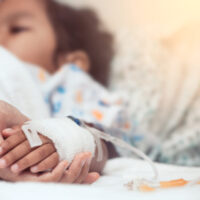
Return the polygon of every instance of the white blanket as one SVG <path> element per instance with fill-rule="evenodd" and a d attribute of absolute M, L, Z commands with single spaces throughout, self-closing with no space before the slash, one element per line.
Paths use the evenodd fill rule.
<path fill-rule="evenodd" d="M 50 74 L 42 68 L 26 63 L 20 60 L 5 49 L 0 46 L 0 100 L 3 100 L 15 106 L 16 107 L 33 121 L 21 127 L 22 128 L 31 146 L 31 147 L 38 146 L 42 144 L 38 135 L 39 132 L 52 140 L 61 160 L 66 160 L 70 163 L 76 154 L 82 152 L 91 152 L 94 156 L 95 145 L 93 136 L 87 131 L 74 124 L 75 123 L 68 119 L 63 120 L 67 116 L 72 116 L 86 121 L 92 123 L 100 123 L 105 126 L 111 126 L 121 108 L 117 103 L 110 104 L 111 102 L 120 100 L 114 96 L 116 95 L 111 95 L 106 89 L 94 80 L 86 73 L 78 67 L 74 65 L 65 65 L 58 70 L 55 74 Z M 57 119 L 54 119 L 59 117 L 63 119 Z M 48 118 L 52 118 L 53 119 L 45 120 Z"/>
<path fill-rule="evenodd" d="M 11 200 L 16 199 L 25 200 L 46 199 L 51 200 L 55 199 L 60 200 L 72 199 L 75 200 L 81 200 L 85 199 L 90 200 L 100 200 L 104 199 L 113 200 L 111 199 L 118 200 L 124 199 L 129 200 L 137 199 L 142 200 L 188 200 L 200 200 L 200 185 L 189 187 L 184 187 L 169 189 L 158 190 L 154 192 L 145 193 L 133 191 L 129 191 L 122 185 L 125 183 L 132 177 L 136 177 L 141 176 L 147 177 L 151 176 L 151 169 L 148 168 L 148 165 L 142 161 L 132 159 L 120 158 L 118 159 L 110 160 L 105 167 L 104 174 L 97 182 L 90 186 L 80 185 L 71 185 L 39 183 L 16 183 L 16 184 L 1 182 L 0 185 L 1 190 L 0 197 L 1 200 Z M 167 180 L 183 178 L 190 180 L 200 175 L 200 169 L 196 168 L 191 168 L 170 166 L 157 164 L 162 180 Z"/>
<path fill-rule="evenodd" d="M 91 78 L 90 75 L 81 70 L 80 68 L 72 64 L 62 66 L 56 73 L 50 74 L 42 68 L 22 61 L 0 46 L 0 99 L 5 100 L 14 105 L 32 119 L 38 119 L 42 118 L 72 116 L 79 118 L 92 123 L 100 123 L 106 126 L 111 126 L 116 119 L 115 119 L 118 113 L 122 109 L 118 102 L 120 97 L 117 95 L 109 93 L 108 90 Z"/>
<path fill-rule="evenodd" d="M 158 191 L 146 194 L 142 194 L 137 192 L 129 191 L 122 185 L 136 176 L 137 177 L 148 178 L 152 176 L 152 172 L 147 164 L 139 161 L 122 159 L 117 159 L 115 160 L 109 161 L 105 170 L 105 176 L 101 177 L 99 181 L 92 186 L 73 186 L 49 184 L 21 183 L 13 184 L 2 182 L 0 184 L 1 189 L 0 198 L 8 200 L 17 198 L 22 200 L 28 198 L 34 200 L 36 195 L 42 199 L 53 199 L 57 198 L 62 199 L 69 197 L 72 199 L 114 199 L 120 199 L 124 198 L 128 199 L 132 199 L 137 197 L 141 199 L 153 199 L 157 198 L 162 199 L 172 199 L 173 195 L 181 195 L 181 199 L 200 199 L 200 186 L 194 186 L 191 188 L 185 188 L 161 191 Z M 2 52 L 5 56 L 1 58 L 1 63 L 0 67 L 1 71 L 0 76 L 0 99 L 3 99 L 16 106 L 27 115 L 33 119 L 50 117 L 50 112 L 45 103 L 42 95 L 38 95 L 38 88 L 31 76 L 21 62 L 19 61 L 7 52 L 0 48 L 0 56 Z M 200 173 L 200 169 L 190 168 L 181 168 L 159 165 L 161 180 L 168 179 L 170 180 L 174 178 L 185 178 L 189 179 L 197 178 Z M 8 57 L 12 57 L 12 59 L 8 59 Z M 8 77 L 6 73 L 10 73 Z"/>

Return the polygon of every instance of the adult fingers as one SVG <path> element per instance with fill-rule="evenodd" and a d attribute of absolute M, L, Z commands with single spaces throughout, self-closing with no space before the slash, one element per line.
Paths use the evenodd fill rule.
<path fill-rule="evenodd" d="M 15 164 L 11 166 L 11 171 L 15 173 L 18 173 L 36 164 L 42 160 L 43 160 L 56 151 L 54 146 L 52 145 L 54 144 L 46 144 L 39 147 L 33 151 L 28 154 L 20 160 L 15 163 Z"/>
<path fill-rule="evenodd" d="M 9 128 L 2 130 L 2 135 L 5 137 L 3 138 L 7 138 L 15 134 L 20 132 L 20 127 L 15 127 L 17 128 Z"/>
<path fill-rule="evenodd" d="M 79 176 L 75 181 L 74 183 L 80 184 L 84 181 L 87 176 L 89 172 L 91 160 L 91 157 L 86 160 L 88 161 L 86 161 L 84 166 L 83 167 L 81 172 Z"/>
<path fill-rule="evenodd" d="M 0 145 L 4 140 L 4 139 L 2 135 L 0 133 Z"/>
<path fill-rule="evenodd" d="M 27 140 L 25 141 L 17 146 L 17 147 L 10 151 L 0 159 L 0 168 L 4 168 L 10 166 L 12 164 L 16 161 L 28 154 L 31 150 L 31 148 L 28 141 Z"/>
<path fill-rule="evenodd" d="M 82 169 L 86 162 L 88 158 L 91 154 L 92 153 L 81 153 L 77 155 L 76 155 L 74 160 L 72 162 L 69 169 L 66 171 L 62 179 L 61 180 L 62 183 L 71 183 L 75 182 L 75 181 L 79 176 L 82 170 Z"/>
<path fill-rule="evenodd" d="M 59 162 L 59 156 L 57 152 L 55 152 L 45 159 L 38 164 L 32 167 L 30 168 L 32 169 L 30 169 L 32 173 L 36 173 L 46 171 L 46 170 L 54 168 Z"/>
<path fill-rule="evenodd" d="M 67 168 L 68 167 L 68 163 L 67 161 L 63 161 L 61 162 L 56 166 L 52 172 L 48 172 L 44 174 L 39 177 L 38 181 L 43 182 L 56 182 L 60 181 L 61 177 L 62 179 L 63 174 Z"/>
<path fill-rule="evenodd" d="M 0 144 L 0 155 L 2 155 L 6 153 L 18 145 L 26 140 L 26 139 L 25 135 L 21 132 L 18 133 L 13 135 L 8 138 Z"/>
<path fill-rule="evenodd" d="M 99 173 L 95 172 L 91 172 L 91 174 L 90 172 L 82 183 L 85 184 L 91 184 L 98 180 L 100 176 Z"/>

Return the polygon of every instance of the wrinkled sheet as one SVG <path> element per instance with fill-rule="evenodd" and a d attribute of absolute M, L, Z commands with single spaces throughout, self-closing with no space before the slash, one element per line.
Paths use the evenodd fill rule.
<path fill-rule="evenodd" d="M 185 199 L 196 200 L 200 200 L 200 185 L 189 187 L 184 187 L 171 189 L 159 190 L 152 192 L 144 193 L 136 191 L 128 191 L 124 185 L 127 181 L 137 177 L 144 177 L 149 178 L 152 176 L 152 172 L 150 168 L 146 162 L 138 160 L 125 158 L 118 158 L 109 161 L 106 166 L 104 170 L 104 174 L 97 182 L 90 186 L 82 185 L 73 185 L 38 183 L 12 183 L 0 182 L 0 200 L 9 200 L 18 199 L 22 200 L 47 199 L 49 200 L 54 199 L 61 200 L 67 199 L 71 199 L 75 200 L 80 199 L 96 200 L 101 199 L 114 199 L 116 200 L 120 199 L 134 200 L 132 199 L 149 200 L 157 200 L 155 199 L 164 200 L 175 200 L 179 199 L 183 200 Z M 159 170 L 160 180 L 169 180 L 183 178 L 190 180 L 199 176 L 200 176 L 200 168 L 196 168 L 180 167 L 160 164 L 156 164 Z"/>

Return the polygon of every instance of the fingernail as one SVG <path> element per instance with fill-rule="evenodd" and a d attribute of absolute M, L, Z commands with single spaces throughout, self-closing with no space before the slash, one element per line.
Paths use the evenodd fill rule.
<path fill-rule="evenodd" d="M 6 166 L 6 161 L 4 159 L 0 159 L 0 168 L 5 168 Z"/>
<path fill-rule="evenodd" d="M 38 171 L 38 167 L 32 167 L 31 170 L 31 172 L 36 173 Z"/>
<path fill-rule="evenodd" d="M 68 169 L 69 165 L 70 164 L 66 161 L 61 161 L 62 164 L 64 168 L 64 172 L 65 171 Z"/>
<path fill-rule="evenodd" d="M 68 169 L 69 165 L 69 164 L 66 160 L 65 162 L 65 169 Z"/>
<path fill-rule="evenodd" d="M 13 131 L 13 129 L 9 128 L 5 129 L 4 128 L 3 132 L 10 133 L 14 132 Z"/>
<path fill-rule="evenodd" d="M 15 173 L 17 173 L 19 170 L 19 168 L 17 164 L 15 164 L 11 166 L 11 171 Z"/>

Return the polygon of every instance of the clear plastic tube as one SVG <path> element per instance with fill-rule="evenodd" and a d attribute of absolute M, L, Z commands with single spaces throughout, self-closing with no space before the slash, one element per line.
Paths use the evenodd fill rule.
<path fill-rule="evenodd" d="M 83 122 L 80 124 L 93 134 L 95 138 L 100 138 L 108 142 L 110 142 L 120 147 L 128 150 L 135 154 L 146 161 L 150 166 L 151 167 L 153 172 L 153 176 L 152 181 L 157 181 L 158 179 L 158 171 L 155 165 L 151 159 L 141 151 L 125 142 L 122 140 L 115 137 L 109 135 L 101 131 L 96 129 L 89 126 Z"/>

